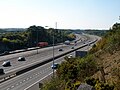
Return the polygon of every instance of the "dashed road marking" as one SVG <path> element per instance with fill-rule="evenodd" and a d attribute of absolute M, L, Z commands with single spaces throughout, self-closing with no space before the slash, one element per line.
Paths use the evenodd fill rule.
<path fill-rule="evenodd" d="M 26 80 L 29 80 L 29 78 L 26 78 Z"/>
<path fill-rule="evenodd" d="M 11 86 L 11 88 L 14 88 L 14 86 Z"/>
<path fill-rule="evenodd" d="M 17 82 L 16 86 L 19 85 Z"/>
<path fill-rule="evenodd" d="M 10 88 L 7 88 L 7 90 L 10 90 Z"/>

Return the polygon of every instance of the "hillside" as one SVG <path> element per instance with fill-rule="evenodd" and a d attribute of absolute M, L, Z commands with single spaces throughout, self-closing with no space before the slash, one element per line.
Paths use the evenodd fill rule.
<path fill-rule="evenodd" d="M 74 58 L 71 58 L 65 57 L 65 61 L 60 64 L 58 68 L 56 73 L 56 77 L 51 80 L 44 85 L 42 90 L 77 90 L 78 86 L 79 86 L 84 83 L 86 83 L 90 85 L 97 90 L 120 90 L 120 24 L 118 23 L 117 23 L 113 25 L 113 26 L 102 38 L 97 44 L 93 45 L 93 47 L 89 52 L 89 53 L 86 57 L 82 58 L 78 57 Z"/>
<path fill-rule="evenodd" d="M 108 84 L 113 84 L 114 85 L 116 89 L 114 90 L 120 90 L 120 51 L 115 51 L 117 52 L 113 52 L 115 53 L 111 55 L 112 54 L 108 53 L 102 52 L 102 55 L 101 53 L 97 59 L 96 59 L 98 64 L 99 64 L 100 67 L 103 67 L 105 74 L 103 76 L 105 78 L 105 82 L 110 83 Z M 99 78 L 99 80 L 104 81 L 104 79 L 102 79 L 102 76 L 101 72 L 99 71 L 92 76 L 97 79 Z"/>
<path fill-rule="evenodd" d="M 113 84 L 115 88 L 115 90 L 120 90 L 120 24 L 116 23 L 117 24 L 114 24 L 111 30 L 103 37 L 101 41 L 98 42 L 96 47 L 94 47 L 91 51 L 97 50 L 96 54 L 95 52 L 96 60 L 96 61 L 99 67 L 103 67 L 104 73 L 103 77 L 100 71 L 99 71 L 92 76 L 95 78 L 99 78 L 101 81 L 101 79 L 105 79 L 105 83 L 106 82 L 110 84 Z M 101 78 L 102 77 L 104 78 Z"/>

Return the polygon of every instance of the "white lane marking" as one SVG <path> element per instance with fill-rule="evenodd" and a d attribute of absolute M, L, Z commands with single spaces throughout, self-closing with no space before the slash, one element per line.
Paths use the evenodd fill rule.
<path fill-rule="evenodd" d="M 11 86 L 11 88 L 14 88 L 14 86 Z"/>
<path fill-rule="evenodd" d="M 16 86 L 19 85 L 17 82 Z"/>
<path fill-rule="evenodd" d="M 50 67 L 47 68 L 41 72 L 35 73 L 34 75 L 42 74 L 43 73 L 47 71 L 47 69 L 52 68 Z M 20 82 L 19 83 L 21 84 L 28 80 L 32 78 L 34 76 L 31 76 L 27 78 Z M 14 88 L 14 87 L 19 85 L 18 82 L 15 86 L 10 86 L 12 87 L 8 88 L 6 89 L 9 90 L 11 89 L 10 88 Z M 39 80 L 41 80 L 45 78 L 51 74 L 53 73 L 51 73 L 41 79 Z"/>
<path fill-rule="evenodd" d="M 47 77 L 53 73 L 52 71 L 51 73 L 42 78 L 36 82 L 32 84 L 23 90 L 27 90 L 34 85 Z"/>
<path fill-rule="evenodd" d="M 19 82 L 20 84 L 23 83 L 28 80 L 32 78 L 32 76 L 30 76 L 30 77 L 23 80 L 24 81 Z M 39 72 L 33 75 L 37 75 L 41 72 Z M 17 82 L 16 86 L 18 86 L 19 84 Z M 15 86 L 11 86 L 11 88 L 14 88 Z M 6 89 L 9 90 L 10 90 L 10 88 Z M 44 72 L 46 71 L 44 70 L 43 70 Z"/>
<path fill-rule="evenodd" d="M 10 90 L 10 88 L 7 88 L 7 90 Z"/>
<path fill-rule="evenodd" d="M 29 78 L 26 78 L 26 80 L 29 80 Z"/>

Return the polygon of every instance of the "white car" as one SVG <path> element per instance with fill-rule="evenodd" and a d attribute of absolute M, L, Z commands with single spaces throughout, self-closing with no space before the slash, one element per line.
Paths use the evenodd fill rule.
<path fill-rule="evenodd" d="M 72 55 L 69 55 L 68 58 L 72 58 Z"/>
<path fill-rule="evenodd" d="M 11 66 L 11 65 L 10 61 L 6 61 L 4 62 L 3 62 L 2 66 L 6 67 Z"/>
<path fill-rule="evenodd" d="M 18 61 L 26 61 L 25 57 L 20 57 L 19 56 Z"/>

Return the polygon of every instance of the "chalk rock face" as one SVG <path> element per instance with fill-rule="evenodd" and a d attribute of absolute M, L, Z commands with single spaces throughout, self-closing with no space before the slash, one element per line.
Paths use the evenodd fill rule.
<path fill-rule="evenodd" d="M 87 84 L 81 84 L 78 88 L 77 90 L 95 90 L 93 87 Z"/>

